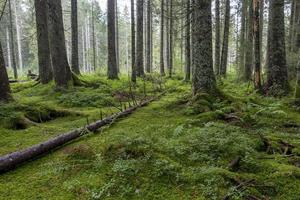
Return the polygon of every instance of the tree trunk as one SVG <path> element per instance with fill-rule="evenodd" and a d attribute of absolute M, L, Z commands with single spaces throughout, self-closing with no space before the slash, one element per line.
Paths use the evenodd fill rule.
<path fill-rule="evenodd" d="M 48 18 L 49 24 L 49 33 L 50 49 L 52 61 L 54 79 L 58 87 L 67 87 L 72 80 L 72 76 L 69 64 L 68 63 L 66 48 L 65 41 L 64 29 L 62 11 L 62 7 L 61 0 L 48 0 L 48 6 L 49 20 Z"/>
<path fill-rule="evenodd" d="M 117 0 L 108 0 L 107 3 L 108 8 L 107 9 L 107 24 L 108 44 L 108 78 L 111 79 L 118 79 L 118 69 L 117 62 L 116 36 L 116 18 L 115 1 Z"/>
<path fill-rule="evenodd" d="M 260 90 L 261 90 L 261 59 L 260 61 L 261 56 L 260 52 L 261 48 L 260 49 L 261 44 L 260 35 L 260 0 L 253 0 L 253 4 L 254 20 L 254 34 L 253 32 L 254 39 L 254 43 L 255 61 L 255 67 L 254 72 L 255 74 L 254 79 L 254 83 L 255 89 Z"/>
<path fill-rule="evenodd" d="M 95 12 L 94 8 L 95 10 L 94 5 L 95 7 L 94 2 L 92 2 L 92 32 L 93 48 L 93 70 L 95 73 L 97 65 L 96 54 L 96 38 L 95 33 L 96 35 L 95 30 L 95 13 L 93 12 Z"/>
<path fill-rule="evenodd" d="M 18 57 L 18 65 L 21 72 L 22 74 L 23 70 L 23 65 L 22 50 L 22 46 L 21 35 L 20 31 L 21 33 L 20 27 L 22 26 L 20 26 L 18 13 L 19 13 L 17 9 L 17 0 L 14 0 L 14 9 L 15 19 L 16 33 L 17 41 Z"/>
<path fill-rule="evenodd" d="M 24 150 L 19 151 L 0 157 L 0 174 L 8 171 L 13 169 L 19 165 L 25 162 L 33 159 L 50 152 L 50 151 L 58 148 L 78 138 L 91 132 L 95 132 L 100 128 L 107 125 L 114 123 L 116 120 L 129 115 L 139 108 L 146 106 L 157 98 L 152 98 L 143 102 L 139 105 L 129 108 L 126 110 L 105 118 L 105 119 L 97 121 L 96 122 L 79 129 L 74 130 L 51 139 L 47 141 L 33 146 Z M 111 1 L 113 0 L 108 0 Z"/>
<path fill-rule="evenodd" d="M 118 0 L 115 0 L 115 27 L 116 25 L 115 33 L 116 41 L 115 39 L 116 45 L 116 59 L 118 74 L 120 71 L 120 58 L 119 54 L 120 50 L 119 45 L 119 15 L 118 4 Z"/>
<path fill-rule="evenodd" d="M 170 68 L 170 20 L 169 16 L 170 6 L 169 7 L 170 3 L 169 0 L 166 0 L 165 7 L 165 61 L 166 69 L 169 70 Z"/>
<path fill-rule="evenodd" d="M 292 51 L 294 46 L 294 37 L 295 21 L 295 11 L 296 3 L 295 1 L 297 0 L 291 0 L 291 9 L 290 22 L 289 33 L 288 44 L 289 44 L 288 46 L 290 51 Z"/>
<path fill-rule="evenodd" d="M 251 4 L 253 4 L 252 0 L 248 0 L 248 6 L 249 10 L 247 18 L 247 32 L 246 51 L 245 63 L 244 80 L 246 81 L 250 81 L 252 77 L 253 69 L 253 48 L 254 50 L 253 43 L 253 8 L 252 10 L 253 5 Z"/>
<path fill-rule="evenodd" d="M 152 23 L 151 14 L 152 10 L 151 9 L 151 0 L 148 0 L 147 3 L 147 20 L 146 18 L 147 29 L 146 46 L 146 72 L 149 73 L 151 72 L 151 21 Z"/>
<path fill-rule="evenodd" d="M 195 0 L 195 5 L 193 5 L 193 32 L 193 75 L 192 86 L 193 94 L 195 95 L 200 92 L 206 92 L 211 94 L 216 91 L 216 82 L 213 69 L 212 41 L 212 32 L 211 9 L 211 0 Z"/>
<path fill-rule="evenodd" d="M 10 29 L 10 34 L 11 38 L 10 43 L 11 56 L 13 72 L 14 72 L 14 78 L 17 79 L 18 77 L 18 72 L 16 63 L 15 52 L 14 41 L 13 24 L 12 13 L 11 0 L 8 0 L 9 6 L 9 13 Z"/>
<path fill-rule="evenodd" d="M 71 20 L 72 38 L 72 71 L 76 74 L 80 74 L 79 62 L 78 49 L 78 21 L 77 0 L 71 0 Z"/>
<path fill-rule="evenodd" d="M 260 5 L 259 11 L 260 9 L 259 14 L 259 21 L 260 41 L 261 45 L 260 43 L 260 60 L 261 64 L 260 65 L 262 69 L 263 57 L 263 38 L 264 22 L 264 12 L 265 6 L 264 8 L 265 2 L 265 0 L 260 0 L 259 5 L 260 3 L 259 7 Z"/>
<path fill-rule="evenodd" d="M 284 0 L 275 0 L 270 2 L 270 16 L 269 20 L 270 20 L 269 40 L 268 55 L 269 53 L 268 59 L 269 59 L 268 63 L 267 84 L 266 90 L 267 94 L 272 95 L 280 95 L 284 94 L 288 92 L 288 80 L 286 59 L 285 38 L 284 10 Z"/>
<path fill-rule="evenodd" d="M 131 0 L 131 56 L 132 64 L 131 62 L 132 67 L 132 71 L 131 78 L 132 82 L 136 83 L 136 67 L 135 63 L 136 55 L 136 45 L 135 28 L 135 17 L 134 0 Z"/>
<path fill-rule="evenodd" d="M 137 76 L 141 77 L 144 76 L 144 44 L 143 25 L 143 6 L 144 0 L 137 0 L 137 6 L 136 4 L 137 10 L 137 17 L 136 36 L 137 38 L 136 43 L 137 41 L 136 48 L 136 63 L 135 61 L 137 72 Z"/>
<path fill-rule="evenodd" d="M 169 62 L 170 66 L 169 64 L 169 77 L 172 77 L 173 69 L 173 55 L 174 51 L 173 46 L 173 31 L 174 27 L 173 26 L 174 22 L 173 15 L 173 9 L 174 5 L 172 4 L 174 4 L 173 0 L 170 0 L 170 6 L 169 10 L 170 8 L 169 14 L 170 12 L 169 18 L 170 22 L 169 39 L 170 37 L 169 42 L 169 52 L 170 50 L 169 55 L 170 53 L 169 57 L 170 61 Z"/>
<path fill-rule="evenodd" d="M 51 63 L 50 52 L 49 41 L 48 26 L 47 5 L 46 1 L 36 0 L 35 1 L 36 25 L 37 29 L 37 39 L 38 49 L 39 71 L 39 75 L 40 81 L 42 84 L 46 84 L 50 82 L 53 78 L 53 73 Z"/>
<path fill-rule="evenodd" d="M 220 38 L 221 40 L 220 27 L 220 0 L 215 0 L 215 4 L 216 8 L 215 7 L 216 21 L 216 27 L 215 44 L 215 73 L 218 75 L 220 75 L 220 51 L 221 43 Z"/>
<path fill-rule="evenodd" d="M 223 43 L 222 49 L 221 62 L 220 75 L 226 76 L 227 70 L 228 52 L 229 35 L 230 23 L 230 0 L 226 0 L 226 6 L 225 19 L 224 26 Z"/>
<path fill-rule="evenodd" d="M 247 3 L 246 1 L 242 1 L 242 9 L 241 24 L 240 41 L 240 51 L 239 74 L 239 78 L 241 79 L 243 75 L 244 77 L 245 63 L 245 55 L 246 47 L 245 49 L 246 39 L 246 23 L 247 7 Z"/>
<path fill-rule="evenodd" d="M 164 17 L 165 13 L 164 11 L 165 7 L 165 0 L 161 0 L 161 14 L 160 18 L 161 16 L 160 27 L 160 74 L 161 76 L 165 76 L 165 72 L 164 59 L 164 33 L 165 35 L 164 30 L 164 25 L 165 21 L 164 23 L 165 15 Z"/>
<path fill-rule="evenodd" d="M 185 39 L 186 39 L 185 44 L 185 81 L 190 81 L 191 71 L 191 17 L 190 0 L 186 0 L 186 25 L 185 29 L 186 34 Z"/>
<path fill-rule="evenodd" d="M 297 80 L 295 90 L 295 100 L 298 105 L 300 105 L 300 58 L 298 63 L 297 70 Z"/>
<path fill-rule="evenodd" d="M 7 101 L 11 100 L 11 96 L 10 94 L 11 92 L 9 84 L 9 81 L 6 69 L 4 57 L 1 43 L 0 41 L 0 101 Z"/>

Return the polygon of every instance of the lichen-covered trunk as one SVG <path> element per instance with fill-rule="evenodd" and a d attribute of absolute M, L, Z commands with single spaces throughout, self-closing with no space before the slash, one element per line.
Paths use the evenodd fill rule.
<path fill-rule="evenodd" d="M 228 52 L 229 35 L 230 23 L 230 0 L 226 0 L 226 6 L 225 16 L 224 29 L 223 40 L 222 51 L 221 60 L 220 75 L 225 76 L 226 76 L 227 70 Z"/>
<path fill-rule="evenodd" d="M 11 94 L 10 96 L 11 89 L 10 91 L 9 81 L 6 69 L 5 63 L 4 56 L 1 43 L 0 41 L 0 101 L 7 101 L 11 99 Z"/>
<path fill-rule="evenodd" d="M 284 0 L 275 0 L 270 2 L 270 16 L 269 20 L 271 21 L 270 24 L 268 50 L 268 60 L 269 58 L 268 65 L 267 79 L 266 90 L 267 94 L 272 95 L 281 95 L 287 93 L 288 89 L 288 77 L 286 60 L 285 37 L 284 11 Z"/>
<path fill-rule="evenodd" d="M 186 42 L 185 40 L 185 81 L 190 81 L 191 71 L 191 15 L 190 10 L 191 12 L 190 5 L 190 0 L 186 0 L 186 17 L 185 34 L 186 32 L 185 38 Z"/>
<path fill-rule="evenodd" d="M 192 60 L 193 71 L 192 86 L 193 94 L 195 95 L 200 92 L 212 93 L 216 91 L 216 82 L 213 69 L 212 41 L 212 30 L 211 7 L 211 0 L 195 0 L 193 7 L 193 12 L 192 16 L 194 17 L 192 27 L 193 25 L 193 44 L 192 42 L 193 48 L 193 62 Z"/>
<path fill-rule="evenodd" d="M 132 82 L 136 82 L 136 70 L 135 66 L 136 52 L 136 47 L 135 26 L 135 17 L 134 0 L 131 0 L 131 66 L 132 64 L 131 80 Z"/>
<path fill-rule="evenodd" d="M 108 50 L 108 78 L 111 79 L 118 79 L 118 71 L 116 49 L 116 19 L 115 0 L 108 0 L 107 3 L 107 22 Z"/>
<path fill-rule="evenodd" d="M 144 76 L 144 40 L 143 29 L 144 31 L 143 24 L 143 6 L 144 0 L 137 0 L 137 6 L 136 4 L 137 10 L 137 16 L 136 35 L 136 60 L 135 65 L 136 63 L 137 76 L 141 77 Z"/>
<path fill-rule="evenodd" d="M 261 60 L 260 49 L 261 44 L 260 29 L 260 0 L 253 0 L 253 4 L 254 20 L 254 35 L 253 33 L 254 39 L 255 64 L 254 73 L 254 83 L 255 89 L 260 90 L 261 88 Z"/>
<path fill-rule="evenodd" d="M 77 0 L 71 0 L 71 20 L 72 38 L 72 63 L 71 68 L 72 66 L 72 71 L 76 74 L 80 74 L 79 63 L 78 46 L 78 18 Z"/>
<path fill-rule="evenodd" d="M 165 22 L 164 21 L 165 17 L 164 14 L 165 4 L 165 0 L 161 0 L 161 14 L 160 19 L 161 17 L 160 24 L 160 74 L 161 76 L 165 76 L 165 72 L 164 59 L 164 33 L 165 35 L 164 30 L 164 26 Z"/>
<path fill-rule="evenodd" d="M 216 29 L 215 36 L 215 73 L 218 75 L 220 75 L 220 55 L 221 43 L 220 38 L 221 40 L 220 27 L 220 0 L 215 0 L 215 18 L 216 22 L 215 27 L 216 25 L 215 31 Z"/>
<path fill-rule="evenodd" d="M 53 78 L 53 73 L 51 64 L 50 51 L 49 43 L 48 26 L 47 5 L 46 1 L 36 0 L 35 1 L 36 25 L 37 35 L 38 54 L 39 70 L 39 75 L 40 81 L 42 84 L 46 84 L 50 82 Z"/>
<path fill-rule="evenodd" d="M 61 0 L 47 0 L 48 8 L 48 12 L 49 32 L 50 50 L 51 54 L 53 69 L 54 80 L 55 80 L 57 87 L 67 87 L 72 80 L 72 76 L 70 68 L 68 61 L 67 56 L 65 41 L 64 27 L 63 23 L 62 8 Z"/>
<path fill-rule="evenodd" d="M 253 69 L 253 63 L 254 59 L 253 56 L 254 52 L 253 37 L 253 11 L 252 6 L 253 8 L 253 4 L 252 0 L 249 0 L 247 1 L 248 5 L 248 10 L 247 23 L 247 35 L 245 57 L 245 64 L 244 77 L 244 81 L 249 81 L 252 79 Z"/>

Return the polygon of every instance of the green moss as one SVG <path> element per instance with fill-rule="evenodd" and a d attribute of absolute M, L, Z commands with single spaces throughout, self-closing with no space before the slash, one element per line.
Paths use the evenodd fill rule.
<path fill-rule="evenodd" d="M 261 198 L 298 200 L 300 189 L 299 152 L 300 145 L 299 134 L 300 114 L 296 107 L 292 107 L 288 98 L 280 99 L 262 97 L 255 94 L 247 84 L 238 84 L 229 77 L 219 88 L 235 98 L 223 98 L 202 94 L 191 98 L 189 85 L 175 79 L 163 80 L 161 84 L 163 88 L 172 88 L 166 96 L 144 108 L 139 109 L 132 115 L 120 120 L 116 124 L 84 137 L 65 146 L 42 158 L 29 162 L 9 173 L 0 175 L 0 199 L 204 199 L 223 199 L 227 194 L 231 194 L 232 199 L 246 199 L 249 194 Z M 119 104 L 120 95 L 127 103 L 129 99 L 123 98 L 129 91 L 128 77 L 122 77 L 120 81 L 109 81 L 105 77 L 89 76 L 79 77 L 89 84 L 64 91 L 53 91 L 53 83 L 44 86 L 39 84 L 32 89 L 30 83 L 13 85 L 15 102 L 5 105 L 0 105 L 0 155 L 30 146 L 91 122 L 118 110 L 102 100 L 106 99 L 115 105 Z M 30 125 L 21 130 L 16 130 L 6 126 L 11 121 L 14 125 L 25 118 L 39 122 L 37 125 Z M 155 78 L 148 77 L 145 83 L 147 95 L 158 93 L 160 86 L 154 86 L 152 80 L 159 81 Z M 293 145 L 292 151 L 294 155 L 284 156 L 279 141 L 284 141 Z M 260 134 L 269 139 L 275 151 L 267 152 L 261 147 L 263 143 Z M 134 91 L 138 98 L 142 98 L 145 92 L 143 80 L 139 80 Z M 228 164 L 238 157 L 242 158 L 235 172 L 229 171 Z M 238 184 L 254 180 L 241 190 L 235 190 Z M 228 114 L 240 120 L 228 120 Z M 50 116 L 51 120 L 45 120 Z"/>

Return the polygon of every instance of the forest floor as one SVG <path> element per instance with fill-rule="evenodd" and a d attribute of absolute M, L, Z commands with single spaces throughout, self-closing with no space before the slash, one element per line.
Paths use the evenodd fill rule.
<path fill-rule="evenodd" d="M 85 136 L 43 157 L 24 164 L 15 170 L 0 176 L 0 199 L 213 199 L 254 199 L 299 200 L 300 191 L 300 110 L 292 104 L 291 98 L 275 99 L 255 94 L 248 84 L 239 84 L 230 79 L 219 85 L 225 96 L 220 98 L 202 94 L 192 98 L 190 94 L 190 85 L 174 79 L 166 82 L 163 88 L 169 88 L 168 93 L 158 100 L 96 133 Z M 129 86 L 125 78 L 120 81 L 108 81 L 103 78 L 87 77 L 92 87 L 79 87 L 64 91 L 53 91 L 53 85 L 32 87 L 33 83 L 15 84 L 13 87 L 15 102 L 5 105 L 0 105 L 0 155 L 28 147 L 67 131 L 83 126 L 117 110 L 119 101 L 128 101 Z M 134 91 L 141 99 L 145 90 L 148 95 L 158 94 L 160 88 L 149 82 L 140 82 L 138 88 Z"/>

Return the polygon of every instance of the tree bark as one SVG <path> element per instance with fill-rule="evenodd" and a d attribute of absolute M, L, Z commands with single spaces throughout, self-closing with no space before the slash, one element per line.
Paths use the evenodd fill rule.
<path fill-rule="evenodd" d="M 190 81 L 191 73 L 191 17 L 190 0 L 186 0 L 186 25 L 185 30 L 186 34 L 185 39 L 186 40 L 185 43 L 185 81 Z"/>
<path fill-rule="evenodd" d="M 164 13 L 165 7 L 165 0 L 161 0 L 161 14 L 160 18 L 161 16 L 160 27 L 160 74 L 161 76 L 165 76 L 165 72 L 164 59 L 164 47 L 165 49 L 164 42 L 164 28 L 165 20 L 164 22 L 165 16 L 164 17 L 165 13 L 165 11 Z"/>
<path fill-rule="evenodd" d="M 108 0 L 107 3 L 108 8 L 107 9 L 107 22 L 108 46 L 108 78 L 111 79 L 118 79 L 118 72 L 117 59 L 116 50 L 117 52 L 116 45 L 116 35 L 115 37 L 116 31 L 116 20 L 115 15 L 116 17 L 115 6 L 115 0 Z"/>
<path fill-rule="evenodd" d="M 246 1 L 242 1 L 242 7 L 241 24 L 240 41 L 240 54 L 239 77 L 241 79 L 243 75 L 244 77 L 245 65 L 245 55 L 246 47 L 245 49 L 246 39 L 246 23 L 247 7 L 247 3 Z"/>
<path fill-rule="evenodd" d="M 151 21 L 152 23 L 151 14 L 152 10 L 151 9 L 151 0 L 148 0 L 147 3 L 147 17 L 146 21 L 147 27 L 146 48 L 146 72 L 149 73 L 151 72 L 151 41 Z"/>
<path fill-rule="evenodd" d="M 285 38 L 284 10 L 284 0 L 274 0 L 270 2 L 270 15 L 269 22 L 270 26 L 268 42 L 269 47 L 268 48 L 268 59 L 269 59 L 268 63 L 267 82 L 266 89 L 266 93 L 270 95 L 280 95 L 288 93 L 288 79 L 286 59 Z"/>
<path fill-rule="evenodd" d="M 46 1 L 36 0 L 35 1 L 36 25 L 37 31 L 38 56 L 39 66 L 39 75 L 40 81 L 42 84 L 46 84 L 50 82 L 53 78 L 53 73 L 51 64 L 50 51 L 49 43 L 48 26 L 47 5 Z"/>
<path fill-rule="evenodd" d="M 57 87 L 68 87 L 68 85 L 72 80 L 72 76 L 69 64 L 68 63 L 66 48 L 65 41 L 64 27 L 63 23 L 62 8 L 61 0 L 48 0 L 48 8 L 49 20 L 48 18 L 49 24 L 49 33 L 50 49 L 52 61 L 54 79 L 56 83 Z"/>
<path fill-rule="evenodd" d="M 215 44 L 215 73 L 218 75 L 220 75 L 220 55 L 221 43 L 220 38 L 221 40 L 220 27 L 220 0 L 215 0 L 215 4 L 216 24 Z"/>
<path fill-rule="evenodd" d="M 1 41 L 0 43 L 0 101 L 6 101 L 4 102 L 11 100 L 11 96 L 10 94 L 11 92 L 9 82 L 8 76 L 7 74 L 5 62 L 2 48 Z"/>
<path fill-rule="evenodd" d="M 15 80 L 16 79 L 18 79 L 18 72 L 16 62 L 14 42 L 13 24 L 12 13 L 12 11 L 11 0 L 8 0 L 9 6 L 9 13 L 10 29 L 10 37 L 11 35 L 10 46 L 11 54 L 12 66 Z"/>
<path fill-rule="evenodd" d="M 144 76 L 144 47 L 143 22 L 143 8 L 144 0 L 137 0 L 137 6 L 136 4 L 137 10 L 137 17 L 136 36 L 136 43 L 137 41 L 136 48 L 136 60 L 135 65 L 136 63 L 137 76 L 141 77 Z"/>
<path fill-rule="evenodd" d="M 131 56 L 132 64 L 131 62 L 132 68 L 131 79 L 135 84 L 136 80 L 136 70 L 135 66 L 136 52 L 136 48 L 135 25 L 135 13 L 134 0 L 131 0 Z"/>
<path fill-rule="evenodd" d="M 261 56 L 260 52 L 261 48 L 260 49 L 261 44 L 260 35 L 260 0 L 253 0 L 253 9 L 252 7 L 254 14 L 254 35 L 253 33 L 254 39 L 255 65 L 254 72 L 255 76 L 254 77 L 254 83 L 255 89 L 260 90 L 261 90 Z"/>
<path fill-rule="evenodd" d="M 80 74 L 79 62 L 78 47 L 78 17 L 77 0 L 71 0 L 71 20 L 72 38 L 72 71 L 76 74 Z"/>
<path fill-rule="evenodd" d="M 193 7 L 193 34 L 193 73 L 192 88 L 194 96 L 200 92 L 206 92 L 211 94 L 216 91 L 216 82 L 213 69 L 212 41 L 212 32 L 211 9 L 211 0 L 195 0 Z"/>
<path fill-rule="evenodd" d="M 173 10 L 174 4 L 173 0 L 170 0 L 170 6 L 169 10 L 170 8 L 169 14 L 170 12 L 169 18 L 170 22 L 169 39 L 170 37 L 169 42 L 169 49 L 170 53 L 169 58 L 170 62 L 169 60 L 169 77 L 172 77 L 173 71 L 173 55 L 174 51 L 173 46 L 173 33 L 174 27 Z"/>
<path fill-rule="evenodd" d="M 221 62 L 220 75 L 225 76 L 226 76 L 227 70 L 228 52 L 229 35 L 230 23 L 230 0 L 226 0 L 226 4 L 225 9 L 226 7 L 225 16 L 224 28 L 223 41 L 222 49 Z"/>
<path fill-rule="evenodd" d="M 254 50 L 253 41 L 253 11 L 252 6 L 253 8 L 253 4 L 252 0 L 248 0 L 248 6 L 249 10 L 247 18 L 247 31 L 246 52 L 245 62 L 244 79 L 246 81 L 250 81 L 252 77 L 253 71 L 253 48 Z"/>

